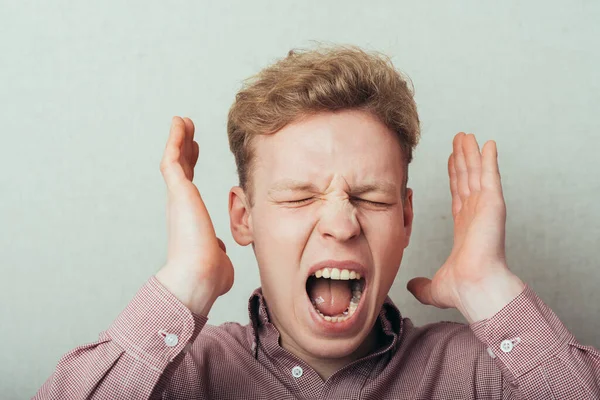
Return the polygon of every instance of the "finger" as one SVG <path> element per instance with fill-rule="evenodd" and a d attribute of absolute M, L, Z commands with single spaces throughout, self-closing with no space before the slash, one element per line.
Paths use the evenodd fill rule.
<path fill-rule="evenodd" d="M 193 140 L 195 128 L 193 123 L 190 118 L 184 116 L 183 120 L 185 127 L 185 137 L 183 146 L 181 150 L 184 156 L 182 161 L 187 162 L 190 167 L 192 166 L 193 162 L 194 149 L 193 146 Z"/>
<path fill-rule="evenodd" d="M 226 247 L 224 243 L 221 239 L 217 237 L 218 243 L 220 248 L 226 253 Z"/>
<path fill-rule="evenodd" d="M 497 149 L 495 141 L 489 141 L 484 144 L 482 155 L 482 177 L 481 181 L 482 189 L 493 191 L 502 191 L 501 180 L 497 157 Z"/>
<path fill-rule="evenodd" d="M 462 148 L 462 142 L 466 133 L 460 132 L 455 136 L 453 142 L 453 146 L 454 162 L 455 168 L 457 175 L 457 187 L 460 198 L 463 203 L 470 194 L 468 183 L 468 173 L 465 160 L 464 154 Z"/>
<path fill-rule="evenodd" d="M 185 132 L 185 124 L 180 117 L 175 116 L 172 119 L 169 137 L 168 137 L 164 153 L 160 165 L 160 169 L 168 186 L 170 186 L 176 183 L 185 176 L 184 172 L 178 160 L 181 153 L 181 147 L 184 140 Z"/>
<path fill-rule="evenodd" d="M 191 142 L 194 138 L 195 128 L 193 121 L 189 118 L 184 116 L 183 120 L 185 124 L 186 128 L 186 138 L 190 140 Z"/>
<path fill-rule="evenodd" d="M 472 133 L 463 137 L 463 146 L 462 146 L 465 157 L 468 174 L 468 184 L 471 192 L 476 192 L 481 190 L 481 170 L 482 166 L 481 157 L 481 153 L 475 137 Z"/>
<path fill-rule="evenodd" d="M 164 157 L 165 161 L 169 162 L 178 161 L 181 151 L 182 145 L 185 139 L 185 123 L 180 117 L 176 116 L 172 118 L 169 136 L 166 144 Z"/>
<path fill-rule="evenodd" d="M 410 280 L 407 284 L 407 289 L 417 300 L 423 304 L 428 305 L 435 305 L 431 295 L 431 280 L 427 278 L 423 277 L 418 277 Z"/>
<path fill-rule="evenodd" d="M 454 164 L 454 156 L 455 155 L 451 154 L 448 160 L 448 172 L 449 176 L 450 188 L 452 200 L 452 212 L 453 218 L 459 212 L 462 206 L 462 202 L 461 201 L 458 193 L 457 182 L 457 176 Z"/>

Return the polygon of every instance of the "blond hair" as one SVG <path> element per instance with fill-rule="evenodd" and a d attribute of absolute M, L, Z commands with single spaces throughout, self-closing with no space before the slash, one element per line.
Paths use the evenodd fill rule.
<path fill-rule="evenodd" d="M 412 151 L 417 144 L 420 136 L 419 120 L 413 95 L 414 87 L 408 88 L 407 81 L 401 73 L 395 69 L 389 57 L 377 52 L 368 52 L 355 46 L 332 46 L 308 50 L 291 50 L 286 57 L 279 60 L 245 81 L 229 111 L 227 129 L 230 148 L 235 158 L 240 185 L 251 199 L 251 183 L 249 179 L 253 159 L 252 138 L 257 135 L 273 134 L 290 123 L 304 116 L 324 111 L 335 111 L 347 109 L 357 109 L 372 112 L 391 130 L 397 134 L 404 157 L 405 171 L 412 160 Z"/>

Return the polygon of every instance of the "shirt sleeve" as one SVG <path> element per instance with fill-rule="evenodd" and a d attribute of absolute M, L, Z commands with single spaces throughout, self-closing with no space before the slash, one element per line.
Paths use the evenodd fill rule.
<path fill-rule="evenodd" d="M 98 341 L 76 347 L 61 357 L 54 372 L 43 385 L 32 399 L 120 399 L 125 393 L 127 399 L 160 399 L 171 377 L 185 356 L 189 348 L 207 322 L 207 318 L 193 313 L 159 282 L 153 275 L 141 288 L 132 300 L 107 330 L 100 333 Z"/>
<path fill-rule="evenodd" d="M 470 326 L 477 338 L 488 346 L 488 352 L 500 369 L 505 380 L 504 391 L 505 399 L 600 399 L 600 352 L 593 347 L 581 345 L 563 324 L 556 315 L 536 294 L 527 284 L 522 293 L 489 319 L 473 323 Z"/>

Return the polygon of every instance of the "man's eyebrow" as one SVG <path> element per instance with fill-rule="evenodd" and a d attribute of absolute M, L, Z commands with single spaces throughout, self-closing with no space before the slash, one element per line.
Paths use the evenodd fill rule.
<path fill-rule="evenodd" d="M 287 179 L 276 182 L 269 190 L 269 193 L 275 192 L 290 191 L 318 192 L 319 190 L 317 186 L 310 182 L 306 182 L 288 179 Z M 358 195 L 370 192 L 380 192 L 392 194 L 397 193 L 398 189 L 396 185 L 387 181 L 380 181 L 376 182 L 353 186 L 350 192 L 354 195 Z"/>
<path fill-rule="evenodd" d="M 356 195 L 358 195 L 370 192 L 381 192 L 389 194 L 396 194 L 398 190 L 396 185 L 394 183 L 386 181 L 380 181 L 361 185 L 357 185 L 352 188 L 351 192 Z"/>
<path fill-rule="evenodd" d="M 318 192 L 318 189 L 316 185 L 310 182 L 305 182 L 296 180 L 286 179 L 285 180 L 281 180 L 272 185 L 270 189 L 269 188 L 269 193 L 273 192 L 290 191 L 303 191 Z"/>

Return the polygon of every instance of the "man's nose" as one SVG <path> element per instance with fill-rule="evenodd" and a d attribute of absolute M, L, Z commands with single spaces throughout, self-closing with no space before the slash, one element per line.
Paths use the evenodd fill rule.
<path fill-rule="evenodd" d="M 360 235 L 361 228 L 357 218 L 357 211 L 350 201 L 346 200 L 339 200 L 331 204 L 326 205 L 322 210 L 322 214 L 318 226 L 319 233 L 323 236 L 333 238 L 340 241 L 347 241 Z"/>

